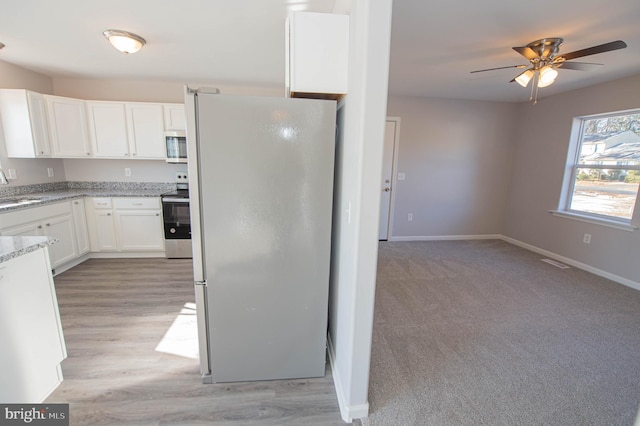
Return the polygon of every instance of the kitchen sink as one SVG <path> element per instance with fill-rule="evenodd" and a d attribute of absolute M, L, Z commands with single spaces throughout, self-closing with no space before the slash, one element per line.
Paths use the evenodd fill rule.
<path fill-rule="evenodd" d="M 9 207 L 25 205 L 42 202 L 44 200 L 40 198 L 30 197 L 15 197 L 13 198 L 4 198 L 0 199 L 0 208 L 5 207 Z"/>

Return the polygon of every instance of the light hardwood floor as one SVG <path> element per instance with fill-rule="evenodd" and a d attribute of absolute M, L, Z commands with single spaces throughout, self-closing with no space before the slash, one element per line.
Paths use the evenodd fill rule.
<path fill-rule="evenodd" d="M 70 404 L 70 421 L 72 425 L 122 424 L 143 425 L 179 425 L 202 424 L 229 425 L 342 425 L 330 369 L 324 378 L 260 382 L 205 385 L 201 383 L 198 360 L 184 356 L 195 352 L 192 270 L 190 260 L 144 259 L 92 259 L 56 277 L 55 282 L 68 354 L 63 364 L 64 382 L 45 402 Z M 187 335 L 168 334 L 168 338 L 162 339 L 170 328 L 175 331 L 176 327 Z M 165 352 L 156 349 L 162 340 Z M 175 355 L 170 343 L 183 355 Z"/>

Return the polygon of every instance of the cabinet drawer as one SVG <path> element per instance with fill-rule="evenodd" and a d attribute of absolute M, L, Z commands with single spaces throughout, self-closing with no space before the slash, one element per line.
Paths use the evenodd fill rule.
<path fill-rule="evenodd" d="M 36 204 L 30 207 L 4 213 L 0 213 L 0 228 L 4 229 L 10 227 L 23 224 L 30 222 L 41 221 L 51 217 L 69 213 L 71 212 L 71 205 L 69 201 L 62 201 L 64 202 L 44 205 L 40 205 Z"/>
<path fill-rule="evenodd" d="M 98 198 L 92 198 L 92 202 L 94 210 L 95 209 L 111 209 L 112 207 L 112 203 L 111 198 L 107 198 L 102 197 Z"/>
<path fill-rule="evenodd" d="M 114 209 L 160 209 L 160 202 L 159 198 L 151 197 L 145 197 L 143 198 L 113 198 Z"/>

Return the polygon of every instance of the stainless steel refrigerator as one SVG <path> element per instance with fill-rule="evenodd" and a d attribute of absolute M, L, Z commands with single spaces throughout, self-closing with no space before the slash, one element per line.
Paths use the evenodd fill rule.
<path fill-rule="evenodd" d="M 223 95 L 185 88 L 194 270 L 201 371 L 204 383 L 266 380 L 324 376 L 325 368 L 333 183 L 336 101 Z"/>

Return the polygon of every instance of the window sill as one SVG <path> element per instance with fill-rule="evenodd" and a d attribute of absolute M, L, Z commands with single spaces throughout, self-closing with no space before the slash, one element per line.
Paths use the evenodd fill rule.
<path fill-rule="evenodd" d="M 626 231 L 632 232 L 638 229 L 638 227 L 630 224 L 622 223 L 617 221 L 604 219 L 586 215 L 571 212 L 554 210 L 550 210 L 549 212 L 556 216 L 579 221 L 603 226 Z"/>

